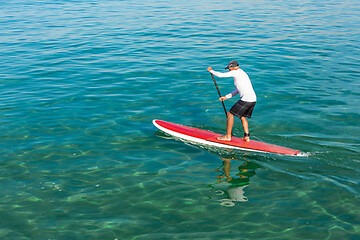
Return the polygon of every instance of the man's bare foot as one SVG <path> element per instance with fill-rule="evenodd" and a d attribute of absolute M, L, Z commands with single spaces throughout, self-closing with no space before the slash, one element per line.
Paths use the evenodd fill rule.
<path fill-rule="evenodd" d="M 231 141 L 231 137 L 227 137 L 225 134 L 224 136 L 218 137 L 217 138 L 218 140 L 227 141 Z"/>
<path fill-rule="evenodd" d="M 248 137 L 243 137 L 242 139 L 247 142 L 250 142 L 250 138 Z"/>
<path fill-rule="evenodd" d="M 244 136 L 242 139 L 247 142 L 250 142 L 250 137 L 249 139 L 250 133 L 246 133 L 245 131 Z"/>

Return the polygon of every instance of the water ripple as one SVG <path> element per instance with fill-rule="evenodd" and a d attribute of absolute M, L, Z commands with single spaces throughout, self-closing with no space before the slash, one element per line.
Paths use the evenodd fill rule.
<path fill-rule="evenodd" d="M 360 76 L 359 65 L 359 7 L 356 1 L 273 1 L 239 2 L 225 1 L 189 2 L 147 1 L 140 5 L 132 1 L 30 1 L 12 0 L 3 3 L 0 12 L 0 66 L 0 108 L 1 152 L 0 183 L 2 200 L 0 222 L 0 239 L 129 239 L 196 238 L 257 239 L 261 238 L 354 239 L 359 235 L 359 179 L 360 89 L 357 80 Z M 222 71 L 228 60 L 237 59 L 251 79 L 259 100 L 250 123 L 251 132 L 261 140 L 309 152 L 309 157 L 297 158 L 206 149 L 171 139 L 156 131 L 151 121 L 156 118 L 217 132 L 225 132 L 225 119 L 207 67 Z M 221 92 L 225 94 L 233 90 L 232 79 L 217 79 Z M 237 120 L 233 134 L 241 135 L 242 131 Z M 234 102 L 230 100 L 225 102 L 228 110 Z M 229 166 L 226 158 L 232 159 Z"/>

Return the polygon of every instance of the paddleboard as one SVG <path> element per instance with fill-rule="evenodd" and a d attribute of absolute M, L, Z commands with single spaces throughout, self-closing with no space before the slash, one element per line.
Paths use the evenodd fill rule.
<path fill-rule="evenodd" d="M 231 141 L 218 140 L 217 137 L 221 136 L 221 134 L 216 133 L 209 131 L 191 127 L 181 125 L 160 120 L 153 120 L 153 123 L 156 127 L 164 132 L 176 137 L 192 142 L 213 146 L 223 148 L 250 151 L 259 152 L 280 154 L 298 156 L 302 155 L 301 151 L 266 143 L 253 140 L 249 142 L 237 137 L 232 137 Z"/>

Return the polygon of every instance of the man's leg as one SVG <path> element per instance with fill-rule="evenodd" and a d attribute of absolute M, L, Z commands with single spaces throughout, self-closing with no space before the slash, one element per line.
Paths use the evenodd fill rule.
<path fill-rule="evenodd" d="M 219 137 L 218 138 L 219 140 L 230 141 L 231 141 L 232 130 L 234 121 L 234 115 L 229 112 L 227 114 L 227 130 L 226 135 Z"/>
<path fill-rule="evenodd" d="M 244 133 L 245 133 L 249 134 L 248 123 L 247 119 L 245 118 L 247 117 L 242 116 L 241 119 L 244 131 Z M 250 140 L 249 136 L 245 136 L 247 137 L 244 137 L 245 142 L 246 141 L 250 141 Z"/>

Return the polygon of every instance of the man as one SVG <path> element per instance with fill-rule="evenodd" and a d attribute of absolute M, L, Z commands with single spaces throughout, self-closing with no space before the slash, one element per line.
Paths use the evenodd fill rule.
<path fill-rule="evenodd" d="M 224 96 L 220 97 L 219 101 L 224 101 L 238 94 L 240 95 L 240 100 L 236 103 L 235 103 L 227 114 L 227 131 L 225 135 L 217 138 L 220 140 L 231 141 L 232 131 L 234 120 L 234 115 L 240 119 L 242 123 L 244 131 L 244 140 L 248 142 L 250 141 L 250 135 L 248 126 L 248 122 L 246 118 L 251 118 L 252 113 L 257 99 L 250 80 L 248 76 L 244 71 L 239 68 L 238 62 L 233 60 L 228 65 L 225 69 L 229 69 L 230 72 L 222 73 L 215 71 L 209 66 L 207 70 L 214 75 L 221 78 L 226 77 L 233 77 L 236 89 L 232 92 Z"/>

